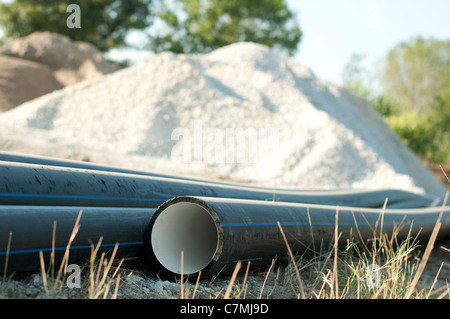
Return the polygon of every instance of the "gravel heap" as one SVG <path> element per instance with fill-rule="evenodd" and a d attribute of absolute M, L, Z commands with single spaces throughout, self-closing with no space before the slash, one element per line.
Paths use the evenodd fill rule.
<path fill-rule="evenodd" d="M 355 188 L 363 189 L 394 188 L 441 196 L 446 190 L 389 129 L 380 117 L 366 101 L 343 88 L 318 78 L 308 68 L 261 45 L 252 43 L 236 43 L 204 55 L 178 55 L 168 52 L 159 54 L 145 62 L 93 80 L 70 86 L 25 103 L 10 111 L 0 114 L 0 149 L 47 155 L 74 155 L 87 158 L 94 162 L 186 175 L 217 177 L 269 186 L 308 189 Z M 241 149 L 235 149 L 239 142 L 249 142 Z M 237 135 L 238 131 L 249 135 Z"/>

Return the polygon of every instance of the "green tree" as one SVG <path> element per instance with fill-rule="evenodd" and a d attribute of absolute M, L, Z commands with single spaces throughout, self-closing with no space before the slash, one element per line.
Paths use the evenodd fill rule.
<path fill-rule="evenodd" d="M 392 128 L 403 140 L 413 150 L 421 157 L 434 162 L 450 162 L 450 40 L 438 40 L 431 38 L 426 39 L 418 37 L 406 42 L 400 43 L 388 52 L 385 67 L 380 77 L 384 90 L 384 96 L 396 106 L 401 112 L 398 116 L 387 119 Z"/>
<path fill-rule="evenodd" d="M 57 0 L 16 0 L 0 3 L 0 24 L 4 30 L 4 38 L 11 39 L 25 36 L 35 31 L 50 31 L 69 36 L 73 40 L 90 42 L 103 52 L 112 48 L 126 46 L 126 36 L 131 29 L 143 29 L 149 26 L 152 22 L 150 11 L 151 0 L 73 0 L 69 1 Z M 68 28 L 67 19 L 71 14 L 66 11 L 69 4 L 79 4 L 81 11 L 81 28 Z"/>
<path fill-rule="evenodd" d="M 421 37 L 417 37 L 409 41 L 400 43 L 394 47 L 388 52 L 384 69 L 380 75 L 380 80 L 383 85 L 384 95 L 392 102 L 402 107 L 416 112 L 427 113 L 432 112 L 431 108 L 436 98 L 446 85 L 443 76 L 443 70 L 450 65 L 450 41 L 446 40 L 438 40 L 431 38 L 426 39 Z"/>
<path fill-rule="evenodd" d="M 363 67 L 364 55 L 354 54 L 346 64 L 343 71 L 343 80 L 345 85 L 370 101 L 378 112 L 383 115 L 389 125 L 414 152 L 424 159 L 434 162 L 450 162 L 450 41 L 418 37 L 408 41 L 399 43 L 388 52 L 384 66 L 379 73 L 371 74 Z M 375 90 L 373 82 L 381 84 L 381 91 Z"/>
<path fill-rule="evenodd" d="M 442 85 L 432 105 L 433 112 L 430 117 L 429 124 L 433 129 L 434 135 L 435 136 L 434 143 L 436 146 L 436 151 L 433 155 L 433 160 L 437 162 L 443 162 L 450 163 L 450 64 L 444 68 L 440 74 L 440 77 L 442 81 Z"/>
<path fill-rule="evenodd" d="M 346 87 L 355 91 L 356 93 L 370 101 L 375 109 L 383 116 L 391 116 L 397 112 L 393 104 L 384 96 L 376 92 L 373 86 L 374 78 L 373 76 L 367 68 L 362 65 L 366 57 L 364 54 L 354 53 L 346 63 L 342 72 L 343 83 Z"/>
<path fill-rule="evenodd" d="M 157 14 L 160 19 L 161 27 L 150 36 L 150 46 L 154 52 L 169 51 L 180 53 L 205 53 L 232 43 L 242 41 L 250 41 L 277 48 L 291 55 L 295 53 L 301 39 L 302 33 L 296 22 L 294 14 L 290 11 L 284 0 L 262 0 L 258 1 L 250 0 L 229 0 L 225 1 L 217 0 L 175 0 L 168 5 L 167 2 L 161 3 Z"/>
<path fill-rule="evenodd" d="M 354 53 L 346 63 L 342 72 L 342 78 L 343 82 L 347 87 L 352 89 L 362 96 L 366 98 L 370 98 L 371 93 L 369 88 L 370 74 L 368 70 L 362 65 L 366 57 L 364 54 Z"/>

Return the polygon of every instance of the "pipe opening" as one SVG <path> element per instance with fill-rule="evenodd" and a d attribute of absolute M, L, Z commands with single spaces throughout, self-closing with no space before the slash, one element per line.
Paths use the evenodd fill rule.
<path fill-rule="evenodd" d="M 191 274 L 200 271 L 210 263 L 216 252 L 219 240 L 218 230 L 212 217 L 206 209 L 198 204 L 190 202 L 179 202 L 166 207 L 159 215 L 152 228 L 151 239 L 152 248 L 155 255 L 159 262 L 168 270 L 177 274 L 181 274 L 181 253 L 183 250 L 183 274 Z"/>

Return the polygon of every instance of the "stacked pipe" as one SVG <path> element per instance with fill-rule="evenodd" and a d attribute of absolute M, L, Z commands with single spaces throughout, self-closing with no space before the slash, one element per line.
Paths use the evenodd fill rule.
<path fill-rule="evenodd" d="M 81 263 L 89 257 L 92 248 L 102 236 L 101 251 L 108 252 L 118 243 L 117 257 L 138 257 L 146 253 L 155 271 L 173 278 L 183 273 L 194 276 L 201 271 L 203 278 L 232 272 L 237 261 L 249 262 L 253 268 L 266 267 L 274 258 L 281 262 L 287 258 L 286 244 L 282 238 L 279 226 L 284 230 L 289 245 L 295 252 L 333 241 L 336 212 L 338 212 L 338 226 L 342 241 L 358 228 L 362 240 L 372 238 L 374 226 L 379 223 L 382 215 L 384 231 L 391 232 L 401 224 L 400 236 L 420 234 L 420 238 L 427 240 L 438 217 L 442 222 L 440 236 L 444 237 L 450 234 L 450 206 L 442 206 L 443 200 L 397 190 L 359 191 L 352 190 L 306 191 L 267 188 L 122 169 L 88 163 L 0 152 L 0 271 L 7 262 L 7 272 L 39 269 L 40 265 L 38 251 L 46 252 L 46 262 L 53 250 L 58 257 L 62 255 L 77 216 L 81 210 L 80 230 L 70 248 L 70 263 Z M 383 207 L 387 198 L 387 208 Z"/>

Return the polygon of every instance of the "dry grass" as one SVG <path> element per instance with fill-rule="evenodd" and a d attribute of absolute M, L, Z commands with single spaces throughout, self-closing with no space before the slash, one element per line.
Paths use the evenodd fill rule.
<path fill-rule="evenodd" d="M 401 299 L 412 298 L 425 299 L 432 298 L 437 299 L 450 298 L 450 284 L 447 279 L 439 279 L 444 263 L 442 262 L 433 279 L 427 281 L 428 287 L 420 281 L 431 254 L 441 225 L 439 219 L 424 250 L 416 238 L 409 236 L 401 242 L 397 239 L 398 229 L 387 235 L 383 229 L 383 213 L 379 225 L 373 229 L 373 238 L 363 241 L 358 236 L 359 230 L 355 229 L 356 237 L 346 241 L 346 248 L 339 250 L 340 235 L 338 226 L 339 212 L 336 210 L 334 241 L 328 246 L 314 247 L 313 251 L 295 256 L 288 245 L 284 232 L 280 224 L 278 226 L 285 242 L 291 261 L 287 266 L 277 267 L 274 260 L 265 272 L 256 274 L 249 272 L 250 262 L 245 265 L 239 262 L 225 287 L 219 288 L 207 298 L 241 299 L 252 298 L 272 298 L 329 299 Z M 82 289 L 69 289 L 66 284 L 69 249 L 79 229 L 80 213 L 69 240 L 65 254 L 59 268 L 55 271 L 54 254 L 51 255 L 50 264 L 46 266 L 41 258 L 42 298 L 59 298 L 63 296 L 69 298 L 118 298 L 118 291 L 127 285 L 127 279 L 134 273 L 139 273 L 139 269 L 125 270 L 123 260 L 118 261 L 114 258 L 118 247 L 117 244 L 108 259 L 103 252 L 99 257 L 99 249 L 102 239 L 96 245 L 92 244 L 90 260 L 82 267 Z M 204 294 L 199 293 L 200 287 L 215 287 L 215 283 L 201 280 L 201 272 L 193 284 L 182 275 L 179 283 L 178 296 L 165 292 L 166 298 L 205 298 Z M 21 298 L 4 287 L 8 280 L 4 273 L 0 291 L 0 298 Z M 441 250 L 450 255 L 450 250 L 442 246 Z"/>
<path fill-rule="evenodd" d="M 321 245 L 310 252 L 295 256 L 287 243 L 286 237 L 280 223 L 278 226 L 285 242 L 290 259 L 290 263 L 285 267 L 280 267 L 276 270 L 273 261 L 265 273 L 259 273 L 259 280 L 262 284 L 258 288 L 260 292 L 255 298 L 288 298 L 311 299 L 435 299 L 450 298 L 450 283 L 448 277 L 443 279 L 439 278 L 445 262 L 440 262 L 440 266 L 432 277 L 422 278 L 436 241 L 440 229 L 442 212 L 425 247 L 421 247 L 421 242 L 410 233 L 405 239 L 400 240 L 398 236 L 400 229 L 395 227 L 389 234 L 383 228 L 384 209 L 380 217 L 379 222 L 373 229 L 373 237 L 364 241 L 360 238 L 358 228 L 355 229 L 355 238 L 346 240 L 345 249 L 339 250 L 340 235 L 338 225 L 339 213 L 337 209 L 335 219 L 336 223 L 334 239 L 330 246 Z M 215 298 L 228 298 L 245 299 L 251 287 L 247 284 L 248 272 L 248 264 L 244 275 L 236 276 L 243 265 L 238 263 L 225 291 L 221 290 L 216 294 Z M 450 250 L 444 247 L 440 247 L 446 252 L 450 255 Z M 189 294 L 184 294 L 184 298 L 190 298 Z M 445 206 L 448 196 L 448 192 L 443 205 Z M 272 287 L 266 290 L 266 285 Z"/>
<path fill-rule="evenodd" d="M 418 240 L 410 235 L 400 243 L 397 237 L 399 229 L 394 229 L 391 235 L 383 232 L 382 223 L 382 217 L 379 229 L 375 226 L 373 239 L 365 241 L 347 240 L 346 249 L 338 252 L 338 239 L 339 235 L 337 225 L 335 229 L 335 239 L 333 245 L 325 250 L 321 247 L 312 257 L 303 255 L 291 260 L 291 264 L 285 269 L 285 278 L 283 284 L 299 296 L 321 299 L 374 299 L 445 298 L 450 298 L 450 284 L 447 279 L 444 285 L 436 289 L 438 278 L 444 263 L 442 262 L 429 290 L 419 284 L 425 268 L 432 252 L 441 224 L 442 210 L 425 249 L 420 248 Z M 301 290 L 291 283 L 301 277 L 305 279 Z M 448 196 L 448 192 L 443 205 L 445 206 Z M 338 218 L 338 212 L 336 212 L 336 226 Z"/>
<path fill-rule="evenodd" d="M 88 267 L 89 275 L 84 277 L 84 282 L 79 285 L 87 288 L 87 290 L 75 289 L 69 288 L 67 282 L 70 248 L 79 230 L 80 226 L 79 222 L 83 212 L 81 210 L 78 215 L 59 267 L 55 272 L 55 245 L 54 241 L 55 235 L 56 223 L 54 223 L 52 249 L 50 257 L 49 265 L 45 266 L 43 251 L 39 251 L 41 269 L 40 273 L 42 281 L 42 287 L 43 293 L 39 298 L 61 298 L 62 296 L 72 298 L 90 298 L 88 299 L 108 298 L 117 299 L 117 292 L 122 282 L 121 277 L 123 274 L 120 269 L 123 259 L 117 264 L 115 257 L 119 245 L 115 246 L 110 257 L 106 258 L 105 252 L 98 259 L 98 252 L 103 238 L 100 238 L 96 246 L 91 243 L 91 252 Z M 7 292 L 5 287 L 8 282 L 6 278 L 6 266 L 2 282 L 0 292 L 0 298 L 11 297 L 11 292 Z M 20 294 L 12 294 L 12 296 L 22 298 Z M 111 287 L 115 288 L 111 294 Z"/>

